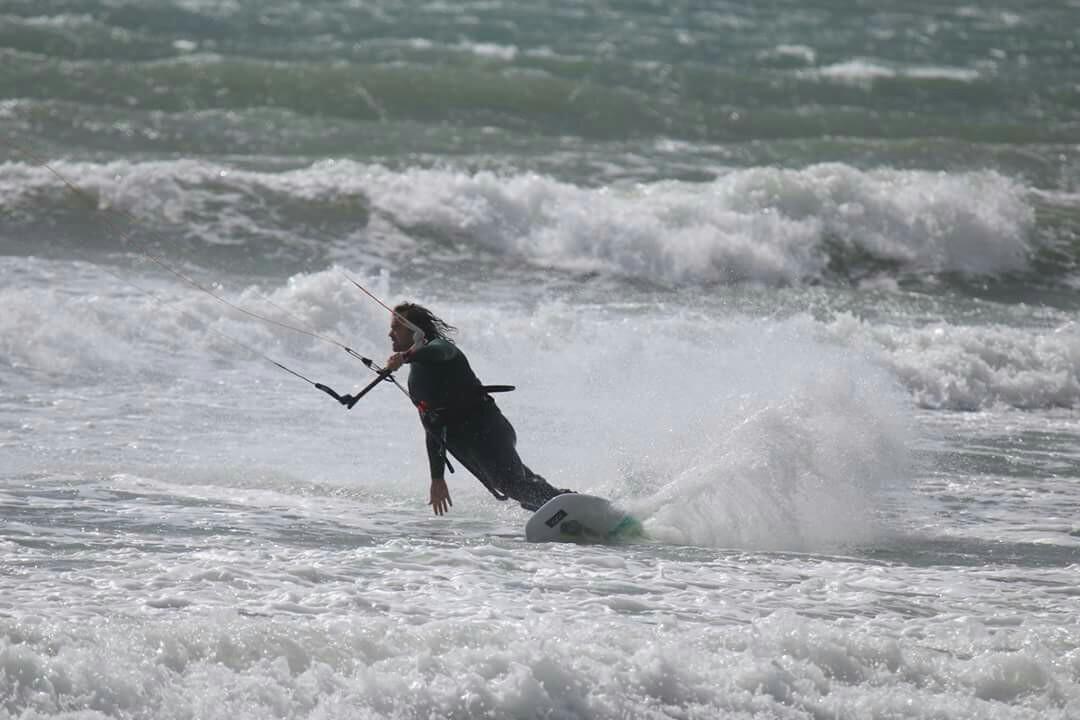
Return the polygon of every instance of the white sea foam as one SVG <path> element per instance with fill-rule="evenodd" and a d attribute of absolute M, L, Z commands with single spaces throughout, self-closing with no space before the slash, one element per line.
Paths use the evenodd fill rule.
<path fill-rule="evenodd" d="M 811 65 L 815 62 L 817 55 L 815 50 L 811 46 L 796 44 L 780 44 L 771 49 L 760 51 L 758 55 L 759 59 L 784 62 L 796 65 Z"/>
<path fill-rule="evenodd" d="M 264 577 L 252 588 L 176 574 L 162 580 L 177 592 L 200 590 L 205 606 L 110 608 L 107 617 L 88 613 L 76 623 L 26 612 L 19 622 L 0 618 L 0 711 L 19 717 L 147 715 L 162 718 L 446 717 L 663 718 L 676 708 L 708 716 L 802 718 L 810 715 L 915 717 L 914 712 L 946 718 L 1068 718 L 1080 705 L 1074 664 L 1068 660 L 1078 641 L 1063 607 L 1042 593 L 1016 599 L 992 573 L 956 573 L 948 580 L 915 570 L 829 561 L 827 574 L 804 559 L 753 557 L 646 562 L 626 553 L 551 550 L 550 556 L 493 545 L 439 548 L 404 542 L 317 558 L 336 574 L 314 583 Z M 226 600 L 246 602 L 257 593 L 295 597 L 295 603 L 241 613 Z M 121 572 L 130 572 L 128 597 L 139 597 L 137 563 L 124 562 Z M 1014 615 L 1005 598 L 1038 610 L 1037 620 Z M 1068 582 L 1065 573 L 1032 573 L 1027 582 Z M 305 613 L 336 593 L 339 604 L 328 612 Z M 239 555 L 228 560 L 238 566 L 256 559 Z M 90 609 L 96 589 L 82 594 Z M 279 567 L 285 558 L 262 559 Z M 115 563 L 107 572 L 119 580 Z"/>
<path fill-rule="evenodd" d="M 504 45 L 493 43 L 471 43 L 461 42 L 456 47 L 457 50 L 474 54 L 481 57 L 509 62 L 514 60 L 519 54 L 519 48 L 513 45 Z"/>
<path fill-rule="evenodd" d="M 665 183 L 629 188 L 584 189 L 532 175 L 505 178 L 486 173 L 467 175 L 415 170 L 401 175 L 371 170 L 370 192 L 376 204 L 405 223 L 450 228 L 495 252 L 512 252 L 540 264 L 573 269 L 602 270 L 666 283 L 747 281 L 772 285 L 823 277 L 830 259 L 825 242 L 830 241 L 910 270 L 991 273 L 1022 269 L 1026 264 L 1033 213 L 1021 185 L 993 172 L 954 175 L 892 170 L 866 172 L 842 165 L 820 165 L 800 170 L 761 169 L 734 171 L 708 184 Z"/>
<path fill-rule="evenodd" d="M 290 229 L 288 216 L 251 198 L 270 193 L 284 201 L 316 204 L 308 214 L 314 217 L 344 202 L 354 204 L 358 221 L 369 206 L 377 228 L 387 218 L 393 225 L 378 235 L 378 243 L 411 243 L 409 228 L 429 229 L 472 248 L 519 257 L 539 266 L 606 272 L 665 284 L 743 282 L 771 285 L 820 280 L 830 272 L 830 263 L 857 263 L 859 258 L 894 264 L 904 271 L 993 274 L 1025 269 L 1035 215 L 1022 184 L 993 172 L 951 174 L 892 170 L 864 171 L 834 163 L 797 170 L 765 168 L 732 171 L 708 183 L 665 182 L 631 187 L 584 188 L 534 174 L 503 176 L 485 172 L 471 174 L 442 170 L 395 171 L 347 162 L 328 162 L 279 174 L 234 170 L 196 161 L 172 163 L 59 165 L 58 170 L 98 196 L 100 206 L 122 208 L 153 224 L 163 219 L 188 226 L 209 242 L 230 243 L 271 236 L 284 245 L 307 242 Z M 14 214 L 27 211 L 30 198 L 47 191 L 62 197 L 68 190 L 45 169 L 10 165 L 0 170 L 0 202 Z M 355 245 L 365 239 L 335 239 L 341 256 L 356 255 Z"/>
<path fill-rule="evenodd" d="M 944 80 L 962 83 L 970 83 L 979 79 L 980 75 L 978 70 L 966 68 L 939 66 L 894 66 L 877 60 L 864 58 L 857 58 L 817 68 L 797 71 L 801 76 L 842 83 L 869 86 L 877 80 L 899 78 L 922 80 Z"/>
<path fill-rule="evenodd" d="M 910 440 L 904 399 L 893 379 L 873 366 L 863 355 L 824 345 L 786 324 L 763 329 L 760 325 L 739 323 L 709 330 L 709 340 L 678 339 L 682 333 L 665 331 L 664 349 L 644 349 L 625 363 L 617 381 L 627 386 L 609 405 L 616 421 L 609 430 L 632 480 L 650 491 L 635 499 L 633 507 L 646 516 L 649 532 L 670 541 L 700 545 L 817 550 L 871 541 L 877 535 L 876 510 L 885 494 L 904 491 L 912 475 L 906 449 Z M 691 372 L 674 376 L 663 371 L 664 357 L 698 357 Z M 603 489 L 617 494 L 621 481 Z M 653 376 L 665 378 L 661 384 L 648 379 Z"/>
<path fill-rule="evenodd" d="M 98 19 L 5 27 L 5 60 L 28 97 L 0 103 L 14 146 L 110 162 L 58 163 L 131 237 L 121 242 L 51 173 L 9 163 L 0 174 L 0 720 L 437 718 L 895 720 L 1074 720 L 1080 716 L 1078 467 L 1075 307 L 1063 289 L 1075 267 L 1072 188 L 1076 187 L 1069 46 L 1077 2 L 1020 9 L 866 11 L 743 5 L 723 16 L 694 4 L 657 15 L 655 3 L 568 3 L 535 22 L 535 3 L 251 3 L 191 0 L 141 4 L 91 1 L 64 5 Z M 530 545 L 521 538 L 525 511 L 494 499 L 462 469 L 448 477 L 456 505 L 442 518 L 425 505 L 429 471 L 415 411 L 396 387 L 384 382 L 351 411 L 245 348 L 244 344 L 343 392 L 364 385 L 371 373 L 337 346 L 241 315 L 132 253 L 148 238 L 156 252 L 230 301 L 336 338 L 379 360 L 387 351 L 387 314 L 348 283 L 346 271 L 386 300 L 419 299 L 461 328 L 460 343 L 483 380 L 518 385 L 496 399 L 517 428 L 521 457 L 555 484 L 611 497 L 642 515 L 652 537 L 619 546 Z M 456 110 L 397 82 L 442 60 L 449 46 L 458 79 L 504 59 L 559 75 L 537 98 L 484 86 Z M 812 103 L 796 116 L 773 117 L 778 84 L 801 83 Z M 767 110 L 762 123 L 717 124 L 734 103 Z M 587 127 L 550 110 L 565 82 Z M 897 136 L 925 121 L 955 144 Z M 309 161 L 339 150 L 370 162 Z M 176 44 L 198 43 L 201 56 L 174 59 Z M 127 279 L 154 291 L 163 305 L 126 286 Z M 874 117 L 905 106 L 880 128 Z"/>
<path fill-rule="evenodd" d="M 131 277 L 133 285 L 153 293 L 153 298 L 125 283 L 124 274 L 101 273 L 86 265 L 79 270 L 42 261 L 18 261 L 24 273 L 35 278 L 0 289 L 0 298 L 6 310 L 0 320 L 0 344 L 8 363 L 57 377 L 106 378 L 117 374 L 150 376 L 177 371 L 183 364 L 222 358 L 245 364 L 254 359 L 250 349 L 322 365 L 327 357 L 345 356 L 335 343 L 378 349 L 385 332 L 385 312 L 373 303 L 362 303 L 349 279 L 354 271 L 338 268 L 290 277 L 284 284 L 219 288 L 224 300 L 306 333 L 253 319 L 193 288 L 168 286 L 160 279 Z M 920 407 L 959 410 L 987 409 L 998 405 L 1029 410 L 1080 406 L 1080 335 L 1068 321 L 1056 327 L 1029 328 L 990 324 L 960 324 L 945 320 L 929 324 L 865 320 L 846 312 L 825 319 L 797 318 L 804 335 L 857 352 L 870 359 L 869 370 L 884 368 Z M 520 344 L 548 347 L 558 342 L 591 344 L 593 331 L 578 324 L 575 314 L 555 300 L 530 315 L 523 309 L 478 315 L 471 320 L 473 341 L 498 343 L 498 353 Z M 738 317 L 701 320 L 695 326 L 673 317 L 671 326 L 638 327 L 632 315 L 618 320 L 608 345 L 629 354 L 667 355 L 670 341 L 729 334 Z M 380 295 L 411 294 L 384 274 L 358 276 Z M 754 330 L 739 331 L 743 353 L 783 325 L 757 322 Z M 577 363 L 569 357 L 550 366 L 571 368 Z M 56 285 L 50 280 L 63 270 L 64 285 Z M 679 352 L 699 353 L 692 342 Z M 792 352 L 781 347 L 775 349 L 780 356 Z"/>
<path fill-rule="evenodd" d="M 1080 334 L 1066 326 L 1056 329 L 1024 329 L 993 325 L 962 325 L 940 322 L 917 328 L 902 328 L 863 321 L 845 314 L 827 324 L 827 332 L 848 344 L 864 344 L 878 354 L 880 362 L 901 380 L 918 404 L 924 407 L 963 410 L 987 409 L 1002 406 L 1024 409 L 1072 408 L 1080 405 Z"/>

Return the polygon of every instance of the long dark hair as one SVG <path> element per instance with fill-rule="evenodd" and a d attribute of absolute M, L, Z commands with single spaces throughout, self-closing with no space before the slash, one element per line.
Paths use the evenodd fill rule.
<path fill-rule="evenodd" d="M 400 315 L 423 331 L 425 339 L 429 341 L 438 338 L 453 342 L 450 335 L 456 332 L 457 328 L 451 325 L 421 305 L 409 302 L 403 302 L 393 308 L 395 314 Z"/>

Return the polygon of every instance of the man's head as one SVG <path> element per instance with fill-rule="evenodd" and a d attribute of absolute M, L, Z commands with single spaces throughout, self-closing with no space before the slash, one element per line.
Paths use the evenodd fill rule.
<path fill-rule="evenodd" d="M 413 327 L 420 328 L 427 342 L 438 337 L 449 340 L 449 334 L 457 330 L 424 307 L 418 304 L 406 302 L 393 307 L 394 314 L 391 323 L 389 336 L 392 342 L 392 347 L 395 352 L 402 352 L 412 347 L 414 343 L 413 332 Z"/>

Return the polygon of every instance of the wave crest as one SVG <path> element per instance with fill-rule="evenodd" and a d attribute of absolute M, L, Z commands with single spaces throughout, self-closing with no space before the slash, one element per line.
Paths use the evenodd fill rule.
<path fill-rule="evenodd" d="M 766 285 L 845 283 L 883 276 L 900 279 L 917 274 L 948 273 L 994 276 L 1027 271 L 1032 256 L 1035 215 L 1025 185 L 992 171 L 955 174 L 891 170 L 864 171 L 842 164 L 815 165 L 801 170 L 762 168 L 729 171 L 709 183 L 670 181 L 629 186 L 583 187 L 538 174 L 467 173 L 442 169 L 395 169 L 337 160 L 279 172 L 239 169 L 192 161 L 56 165 L 60 172 L 89 193 L 105 216 L 74 200 L 64 183 L 45 169 L 16 164 L 0 165 L 0 202 L 5 224 L 14 226 L 3 241 L 12 254 L 35 254 L 40 243 L 20 244 L 37 232 L 48 237 L 48 247 L 99 248 L 114 252 L 130 250 L 121 236 L 93 236 L 103 217 L 136 216 L 135 240 L 160 250 L 160 234 L 187 260 L 213 266 L 252 257 L 279 263 L 279 274 L 377 258 L 392 267 L 419 252 L 455 262 L 484 253 L 561 271 L 602 273 L 662 285 L 748 283 Z"/>

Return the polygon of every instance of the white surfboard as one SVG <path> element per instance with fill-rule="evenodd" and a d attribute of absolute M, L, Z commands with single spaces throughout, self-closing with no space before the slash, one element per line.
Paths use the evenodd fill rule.
<path fill-rule="evenodd" d="M 639 521 L 601 497 L 575 493 L 564 493 L 553 498 L 538 509 L 526 524 L 526 539 L 530 542 L 553 542 L 608 543 L 642 536 L 642 525 Z"/>

